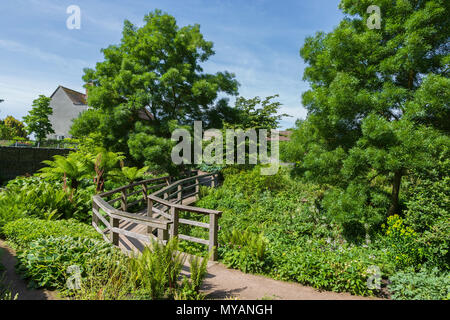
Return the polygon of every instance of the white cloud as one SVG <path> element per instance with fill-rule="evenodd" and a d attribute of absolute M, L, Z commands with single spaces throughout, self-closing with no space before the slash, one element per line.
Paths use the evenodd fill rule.
<path fill-rule="evenodd" d="M 0 39 L 0 46 L 4 49 L 12 52 L 19 53 L 34 57 L 46 62 L 56 65 L 58 65 L 66 69 L 68 68 L 72 69 L 75 68 L 79 69 L 79 68 L 88 64 L 86 61 L 79 59 L 66 58 L 56 54 L 44 51 L 38 48 L 25 45 L 21 43 L 14 41 Z"/>

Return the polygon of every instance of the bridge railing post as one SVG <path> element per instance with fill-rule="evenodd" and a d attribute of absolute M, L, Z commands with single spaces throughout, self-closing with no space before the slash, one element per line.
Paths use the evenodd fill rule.
<path fill-rule="evenodd" d="M 125 189 L 121 191 L 121 208 L 123 211 L 127 211 L 128 208 L 127 203 L 127 198 L 126 189 Z"/>
<path fill-rule="evenodd" d="M 159 229 L 158 227 L 157 231 L 157 235 L 158 239 L 159 240 L 165 243 L 168 240 L 169 236 L 168 230 L 164 229 Z"/>
<path fill-rule="evenodd" d="M 147 198 L 147 216 L 150 218 L 154 217 L 153 216 L 153 200 L 152 200 L 149 198 Z M 153 231 L 153 228 L 149 226 L 147 228 L 147 232 L 150 233 L 154 232 Z"/>
<path fill-rule="evenodd" d="M 209 251 L 211 254 L 211 258 L 209 259 L 216 262 L 218 258 L 217 254 L 218 236 L 218 216 L 215 214 L 210 214 L 209 237 Z"/>
<path fill-rule="evenodd" d="M 143 183 L 142 186 L 142 191 L 144 200 L 144 202 L 148 194 L 147 184 L 145 183 Z"/>
<path fill-rule="evenodd" d="M 119 233 L 113 231 L 113 228 L 119 228 L 119 224 L 120 220 L 115 218 L 110 217 L 110 223 L 111 227 L 110 236 L 110 240 L 113 245 L 118 246 L 119 244 Z"/>
<path fill-rule="evenodd" d="M 180 183 L 177 188 L 177 202 L 180 203 L 182 202 L 182 186 Z"/>
<path fill-rule="evenodd" d="M 97 227 L 98 223 L 99 219 L 98 220 L 97 214 L 96 216 L 93 212 L 92 217 L 92 224 L 95 224 Z M 99 212 L 99 207 L 95 201 L 93 201 L 92 204 L 92 209 Z"/>
<path fill-rule="evenodd" d="M 195 185 L 195 194 L 198 195 L 200 190 L 199 180 L 197 177 L 195 180 L 196 187 Z"/>
<path fill-rule="evenodd" d="M 179 217 L 179 210 L 175 207 L 171 207 L 170 212 L 171 210 L 171 216 L 173 221 L 170 232 L 170 236 L 171 238 L 179 236 L 178 235 Z"/>

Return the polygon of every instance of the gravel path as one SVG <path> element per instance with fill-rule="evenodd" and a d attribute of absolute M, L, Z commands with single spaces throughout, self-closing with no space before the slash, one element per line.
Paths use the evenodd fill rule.
<path fill-rule="evenodd" d="M 216 262 L 210 262 L 208 268 L 208 274 L 201 290 L 207 294 L 207 299 L 227 299 L 250 300 L 270 299 L 277 300 L 365 300 L 374 298 L 359 297 L 344 293 L 339 293 L 324 291 L 319 291 L 313 288 L 301 285 L 296 283 L 280 281 L 258 275 L 246 274 L 238 270 L 229 269 L 225 266 Z"/>
<path fill-rule="evenodd" d="M 218 262 L 208 262 L 208 274 L 201 289 L 203 293 L 207 294 L 207 299 L 228 299 L 251 300 L 265 299 L 294 300 L 349 300 L 374 299 L 347 294 L 323 291 L 319 291 L 313 288 L 290 282 L 280 281 L 258 275 L 246 274 L 238 270 L 230 269 Z M 121 234 L 119 237 L 119 247 L 125 251 L 132 251 L 136 253 L 143 250 L 145 244 L 138 240 L 130 238 Z M 121 223 L 121 228 L 138 233 L 147 234 L 147 228 L 136 224 L 128 223 Z M 189 276 L 189 259 L 187 259 L 182 271 L 182 275 Z M 192 199 L 187 199 L 182 203 L 189 206 L 196 200 L 194 196 Z"/>
<path fill-rule="evenodd" d="M 348 300 L 375 299 L 350 295 L 350 294 L 321 291 L 295 283 L 280 281 L 258 275 L 246 274 L 238 270 L 230 269 L 218 262 L 208 262 L 208 273 L 201 289 L 208 299 L 227 299 L 250 300 L 270 299 L 277 300 Z M 15 266 L 17 262 L 14 251 L 4 241 L 0 240 L 0 248 L 2 252 L 0 263 L 5 267 L 6 277 L 6 283 L 9 283 L 12 290 L 13 296 L 18 293 L 18 300 L 58 300 L 56 293 L 46 290 L 27 289 L 27 283 L 15 271 Z M 184 275 L 189 276 L 189 265 L 187 258 L 182 273 Z"/>

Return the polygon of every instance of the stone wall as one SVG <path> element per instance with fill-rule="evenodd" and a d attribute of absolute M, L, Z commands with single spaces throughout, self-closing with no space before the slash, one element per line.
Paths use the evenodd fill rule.
<path fill-rule="evenodd" d="M 13 179 L 18 176 L 37 173 L 36 172 L 45 165 L 41 161 L 48 160 L 53 160 L 53 155 L 65 155 L 74 150 L 68 149 L 36 148 L 22 147 L 0 147 L 0 183 Z"/>

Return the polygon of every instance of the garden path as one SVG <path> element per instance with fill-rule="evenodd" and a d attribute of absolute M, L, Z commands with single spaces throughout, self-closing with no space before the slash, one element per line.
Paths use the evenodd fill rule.
<path fill-rule="evenodd" d="M 0 259 L 0 263 L 5 269 L 5 284 L 9 286 L 12 292 L 13 297 L 18 294 L 17 300 L 57 300 L 58 298 L 56 293 L 51 291 L 45 290 L 29 289 L 27 286 L 27 282 L 22 279 L 15 271 L 15 266 L 17 263 L 16 255 L 15 251 L 8 246 L 3 240 L 0 240 L 0 250 L 2 251 Z"/>
<path fill-rule="evenodd" d="M 275 280 L 264 276 L 248 274 L 242 272 L 238 270 L 230 269 L 221 263 L 210 261 L 208 264 L 208 273 L 201 289 L 208 299 L 227 299 L 250 300 L 266 299 L 281 300 L 345 300 L 374 299 L 365 297 L 355 296 L 345 293 L 339 293 L 324 291 L 319 291 L 313 288 L 301 285 L 297 283 Z M 130 238 L 120 234 L 119 241 L 119 247 L 126 251 L 140 252 L 144 248 L 144 244 L 138 240 Z M 128 223 L 121 223 L 121 228 L 137 233 L 146 234 L 147 231 L 145 226 Z M 189 277 L 189 259 L 187 258 L 181 274 Z M 189 205 L 197 201 L 196 196 L 183 201 L 182 205 Z"/>

